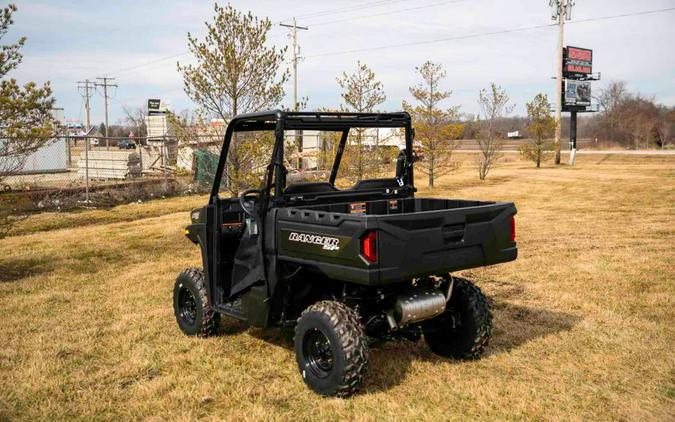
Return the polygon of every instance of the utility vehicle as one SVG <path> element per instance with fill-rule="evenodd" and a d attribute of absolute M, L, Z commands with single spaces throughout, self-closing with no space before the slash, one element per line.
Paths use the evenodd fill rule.
<path fill-rule="evenodd" d="M 178 276 L 173 290 L 175 315 L 180 329 L 187 335 L 207 336 L 213 333 L 222 314 L 259 327 L 286 326 L 295 328 L 294 344 L 298 368 L 306 384 L 319 395 L 346 397 L 357 391 L 367 370 L 369 345 L 374 341 L 401 338 L 416 340 L 423 338 L 435 354 L 458 359 L 477 358 L 487 346 L 491 331 L 492 318 L 486 298 L 476 286 L 466 279 L 452 276 L 450 272 L 515 260 L 517 253 L 513 203 L 415 197 L 414 177 L 413 130 L 408 113 L 341 113 L 287 112 L 278 110 L 235 116 L 227 127 L 208 205 L 191 212 L 191 223 L 186 229 L 186 236 L 201 248 L 203 269 L 188 268 Z M 392 177 L 357 181 L 351 188 L 337 188 L 340 165 L 351 129 L 394 128 L 405 135 L 405 148 L 392 163 Z M 339 136 L 328 181 L 287 183 L 287 175 L 292 159 L 284 154 L 287 131 L 326 131 Z M 227 198 L 220 192 L 229 153 L 241 137 L 250 136 L 253 131 L 266 131 L 267 139 L 275 139 L 261 187 L 244 191 L 239 197 Z"/>

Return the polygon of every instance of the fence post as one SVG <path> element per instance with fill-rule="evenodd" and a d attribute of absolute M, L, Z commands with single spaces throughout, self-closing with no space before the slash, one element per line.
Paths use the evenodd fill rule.
<path fill-rule="evenodd" d="M 140 176 L 142 179 L 143 173 L 143 168 L 142 149 L 142 144 L 143 143 L 139 142 L 138 147 L 139 158 L 140 168 Z"/>
<path fill-rule="evenodd" d="M 66 145 L 67 158 L 67 162 L 66 164 L 68 169 L 72 169 L 72 154 L 70 142 L 70 138 L 71 137 L 67 136 L 65 137 Z"/>
<path fill-rule="evenodd" d="M 163 175 L 166 178 L 165 156 L 165 151 L 166 141 L 163 137 L 162 142 L 160 149 L 161 163 Z"/>

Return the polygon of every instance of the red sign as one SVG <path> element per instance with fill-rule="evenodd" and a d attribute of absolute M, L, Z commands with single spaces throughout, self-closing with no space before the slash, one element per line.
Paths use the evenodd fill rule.
<path fill-rule="evenodd" d="M 568 46 L 565 50 L 564 55 L 564 61 L 563 72 L 569 75 L 587 75 L 592 73 L 592 50 L 581 48 Z"/>

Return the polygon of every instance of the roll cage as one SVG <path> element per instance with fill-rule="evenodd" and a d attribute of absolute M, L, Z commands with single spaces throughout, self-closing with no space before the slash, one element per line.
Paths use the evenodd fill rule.
<path fill-rule="evenodd" d="M 413 156 L 413 132 L 410 115 L 406 112 L 386 113 L 307 112 L 290 112 L 279 110 L 260 112 L 238 115 L 231 120 L 227 127 L 210 197 L 209 203 L 213 203 L 217 199 L 220 185 L 233 135 L 238 132 L 263 131 L 274 131 L 275 139 L 271 160 L 266 171 L 263 185 L 260 191 L 261 210 L 267 209 L 270 200 L 276 205 L 284 202 L 285 179 L 286 169 L 284 165 L 284 130 L 313 130 L 341 132 L 341 137 L 338 145 L 329 180 L 330 185 L 334 186 L 341 160 L 348 137 L 351 128 L 403 128 L 405 135 L 405 149 L 404 172 L 399 182 L 402 190 L 414 191 Z M 274 197 L 269 197 L 274 186 Z"/>

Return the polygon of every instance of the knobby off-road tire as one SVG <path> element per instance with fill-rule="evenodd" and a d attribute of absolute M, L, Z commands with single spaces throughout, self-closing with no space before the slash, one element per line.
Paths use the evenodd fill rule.
<path fill-rule="evenodd" d="M 486 298 L 479 288 L 466 279 L 454 277 L 453 291 L 445 313 L 438 317 L 430 320 L 423 324 L 423 330 L 425 341 L 433 352 L 441 356 L 457 359 L 476 359 L 483 353 L 489 342 L 492 328 L 492 315 Z"/>
<path fill-rule="evenodd" d="M 368 349 L 365 331 L 356 312 L 345 304 L 334 301 L 322 301 L 309 306 L 300 316 L 295 331 L 295 346 L 296 358 L 300 372 L 306 384 L 316 393 L 326 396 L 349 397 L 358 390 L 367 370 L 368 356 Z"/>
<path fill-rule="evenodd" d="M 208 299 L 205 281 L 203 271 L 197 268 L 188 268 L 182 272 L 177 278 L 174 286 L 173 295 L 174 311 L 177 322 L 180 328 L 186 335 L 195 336 L 206 337 L 214 333 L 220 319 L 220 314 L 212 310 Z"/>

